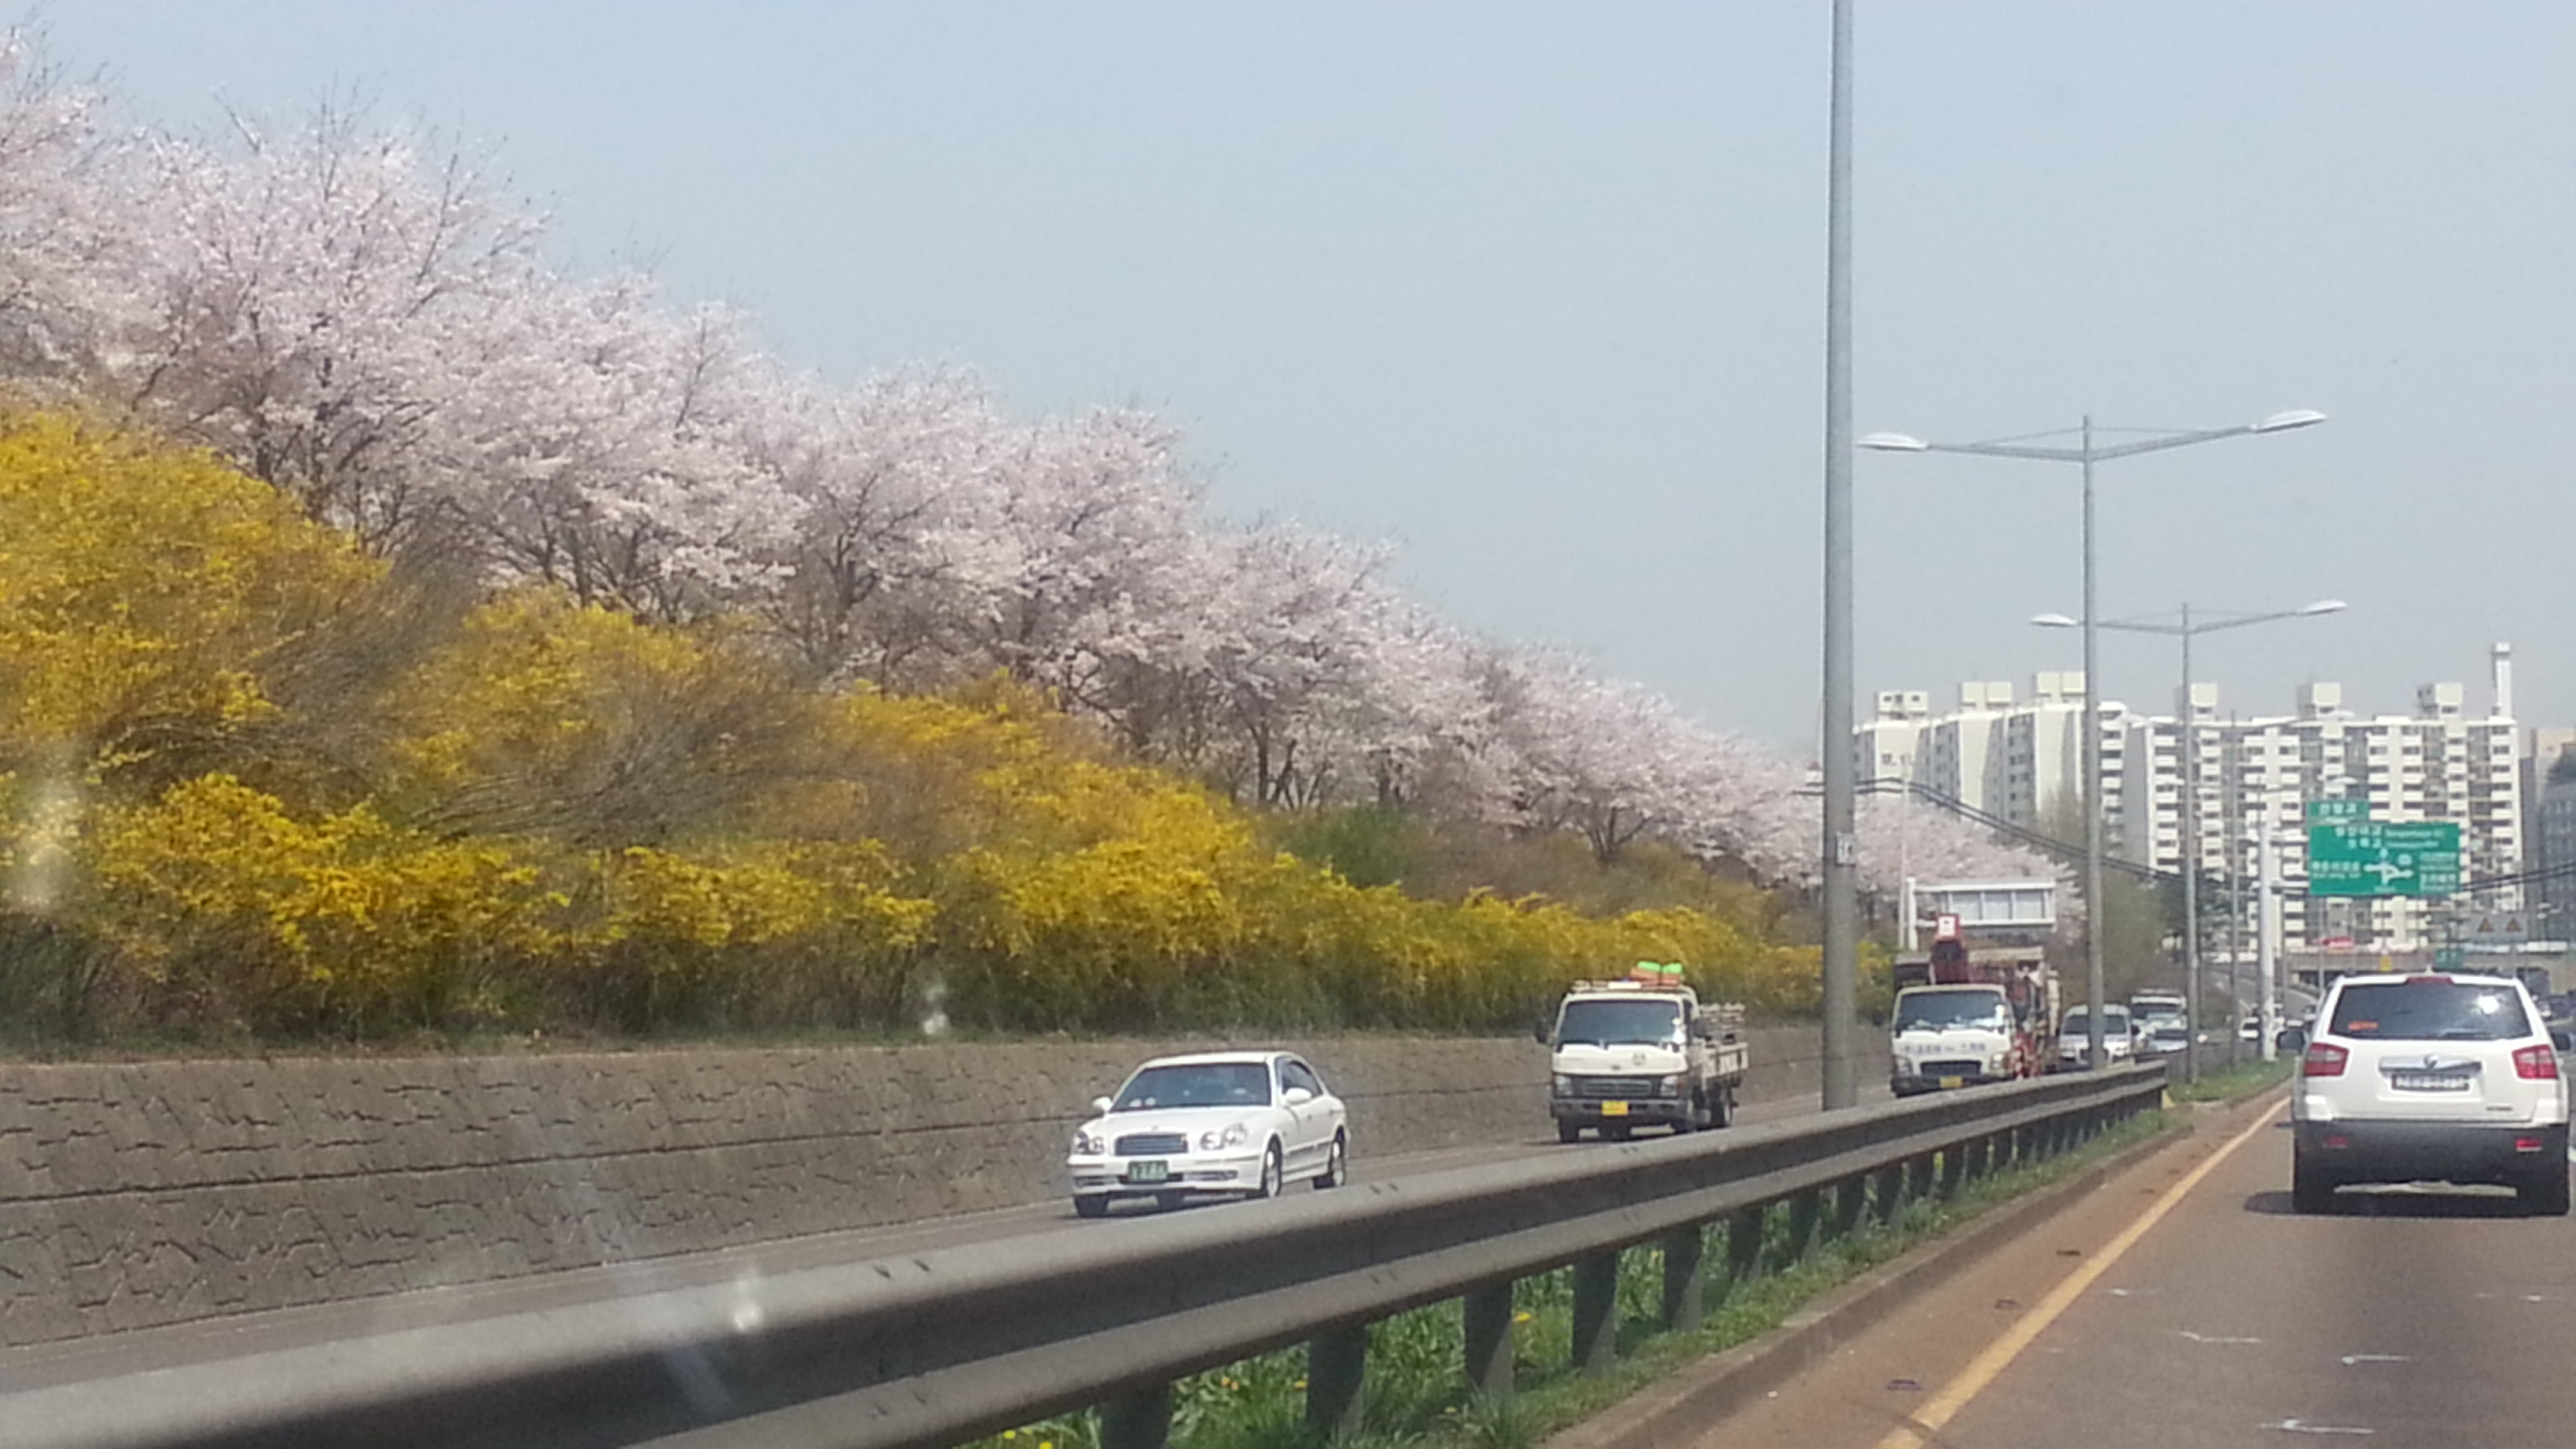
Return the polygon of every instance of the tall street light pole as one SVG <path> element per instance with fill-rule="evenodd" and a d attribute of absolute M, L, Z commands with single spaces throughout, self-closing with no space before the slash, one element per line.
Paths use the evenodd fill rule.
<path fill-rule="evenodd" d="M 2184 1063 L 2185 1080 L 2197 1080 L 2201 1068 L 2198 1037 L 2201 1028 L 2202 1000 L 2197 889 L 2199 868 L 2198 757 L 2198 718 L 2193 697 L 2192 641 L 2199 635 L 2283 620 L 2338 612 L 2347 606 L 2340 600 L 2319 600 L 2295 609 L 2258 613 L 2232 613 L 2195 617 L 2188 603 L 2181 606 L 2176 620 L 2149 618 L 2100 621 L 2098 628 L 2179 638 L 2181 651 L 2181 685 L 2177 700 L 2178 741 L 2182 760 L 2180 850 L 2184 897 L 2184 974 L 2188 1025 Z M 2090 621 L 2054 614 L 2036 615 L 2030 622 L 2044 627 L 2071 628 Z M 2088 656 L 2087 702 L 2095 689 Z M 2232 1019 L 2229 1028 L 2231 1042 L 2235 1029 Z"/>
<path fill-rule="evenodd" d="M 1857 439 L 1858 446 L 1882 451 L 1951 453 L 2080 464 L 2082 478 L 2084 703 L 2082 757 L 2086 801 L 2087 1013 L 2088 1063 L 2096 1071 L 2107 1065 L 2104 1031 L 2103 891 L 2103 817 L 2096 589 L 2096 540 L 2093 475 L 2096 463 L 2224 439 L 2299 429 L 2325 420 L 2323 414 L 2309 409 L 2275 413 L 2254 423 L 2212 429 L 2154 432 L 2099 446 L 2090 414 L 2081 421 L 2078 446 L 2048 445 L 2036 440 L 2053 434 L 1971 443 L 1938 443 L 1896 432 L 1873 433 Z"/>
<path fill-rule="evenodd" d="M 1854 693 L 1851 352 L 1851 100 L 1852 0 L 1833 0 L 1830 68 L 1828 239 L 1824 462 L 1825 528 L 1821 769 L 1824 797 L 1820 847 L 1824 914 L 1822 948 L 1822 1108 L 1829 1110 L 1857 1105 L 1855 1042 L 1858 962 L 1856 805 L 1853 749 Z"/>

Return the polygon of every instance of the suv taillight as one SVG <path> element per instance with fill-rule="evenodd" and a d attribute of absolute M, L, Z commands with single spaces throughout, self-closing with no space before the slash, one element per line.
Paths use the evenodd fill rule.
<path fill-rule="evenodd" d="M 2559 1075 L 2557 1056 L 2554 1046 L 2543 1044 L 2516 1049 L 2512 1054 L 2517 1076 L 2525 1080 L 2556 1080 Z"/>
<path fill-rule="evenodd" d="M 2343 1074 L 2349 1055 L 2348 1049 L 2327 1043 L 2320 1042 L 2309 1045 L 2302 1060 L 2302 1077 L 2336 1077 Z"/>

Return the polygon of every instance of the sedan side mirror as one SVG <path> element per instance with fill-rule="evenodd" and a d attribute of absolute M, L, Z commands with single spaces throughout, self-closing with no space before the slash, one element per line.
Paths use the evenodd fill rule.
<path fill-rule="evenodd" d="M 1282 1101 L 1286 1106 L 1295 1107 L 1304 1105 L 1314 1100 L 1314 1093 L 1303 1086 L 1291 1086 L 1282 1093 Z"/>
<path fill-rule="evenodd" d="M 1091 1105 L 1094 1112 L 1098 1114 L 1105 1114 L 1111 1111 L 1114 1105 L 1113 1099 L 1107 1096 L 1101 1096 L 1092 1099 Z"/>

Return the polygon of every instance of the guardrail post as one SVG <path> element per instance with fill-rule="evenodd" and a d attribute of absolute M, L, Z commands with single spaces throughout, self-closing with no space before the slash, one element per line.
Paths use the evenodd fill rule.
<path fill-rule="evenodd" d="M 1704 1224 L 1694 1224 L 1668 1232 L 1662 1241 L 1663 1273 L 1662 1327 L 1667 1332 L 1690 1332 L 1700 1327 L 1703 1312 L 1702 1265 L 1704 1250 Z"/>
<path fill-rule="evenodd" d="M 1727 1229 L 1727 1274 L 1725 1289 L 1729 1294 L 1761 1273 L 1761 1255 L 1768 1216 L 1767 1205 L 1755 1205 L 1738 1210 L 1729 1217 Z"/>
<path fill-rule="evenodd" d="M 1363 1324 L 1335 1328 L 1315 1337 L 1308 1345 L 1306 1422 L 1310 1429 L 1331 1440 L 1355 1437 L 1362 1428 L 1368 1326 Z"/>
<path fill-rule="evenodd" d="M 1101 1407 L 1100 1443 L 1103 1449 L 1167 1449 L 1173 1402 L 1172 1386 L 1168 1382 L 1112 1400 Z"/>
<path fill-rule="evenodd" d="M 1935 1194 L 1938 1176 L 1936 1155 L 1927 1153 L 1911 1160 L 1905 1165 L 1904 1202 L 1909 1203 L 1925 1200 Z"/>
<path fill-rule="evenodd" d="M 1784 1262 L 1794 1263 L 1803 1259 L 1814 1246 L 1817 1229 L 1823 1213 L 1823 1198 L 1821 1189 L 1811 1189 L 1796 1196 L 1789 1202 L 1788 1241 L 1785 1247 Z"/>
<path fill-rule="evenodd" d="M 1512 1395 L 1515 1352 L 1513 1339 L 1514 1283 L 1509 1281 L 1471 1291 L 1463 1300 L 1466 1379 L 1471 1396 L 1485 1403 L 1498 1403 Z"/>
<path fill-rule="evenodd" d="M 1972 1155 L 1983 1151 L 1982 1141 L 1973 1141 L 1943 1149 L 1939 1155 L 1940 1195 L 1945 1198 L 1955 1197 L 1963 1188 L 1970 1176 Z"/>
<path fill-rule="evenodd" d="M 1850 1236 L 1865 1218 L 1869 1207 L 1872 1172 L 1847 1177 L 1834 1185 L 1833 1235 L 1838 1238 Z"/>
<path fill-rule="evenodd" d="M 1875 1174 L 1872 1189 L 1871 1219 L 1879 1225 L 1892 1225 L 1900 1218 L 1906 1198 L 1906 1188 L 1912 1164 L 1911 1160 L 1884 1168 Z"/>
<path fill-rule="evenodd" d="M 1573 1267 L 1573 1313 L 1572 1364 L 1580 1373 L 1602 1373 L 1612 1365 L 1616 1354 L 1618 1253 L 1614 1251 L 1578 1260 Z"/>

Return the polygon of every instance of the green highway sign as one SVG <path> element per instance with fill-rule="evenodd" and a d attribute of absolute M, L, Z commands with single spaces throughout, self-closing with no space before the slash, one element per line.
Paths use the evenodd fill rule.
<path fill-rule="evenodd" d="M 2362 799 L 2336 799 L 2312 799 L 2305 803 L 2305 821 L 2312 825 L 2324 823 L 2367 819 L 2369 801 Z"/>
<path fill-rule="evenodd" d="M 2392 822 L 2349 820 L 2340 822 L 2311 824 L 2308 829 L 2308 893 L 2312 896 L 2448 896 L 2461 887 L 2461 827 L 2456 821 Z"/>
<path fill-rule="evenodd" d="M 2459 970 L 2464 968 L 2466 957 L 2465 949 L 2459 945 L 2435 947 L 2433 963 L 2436 970 Z"/>

